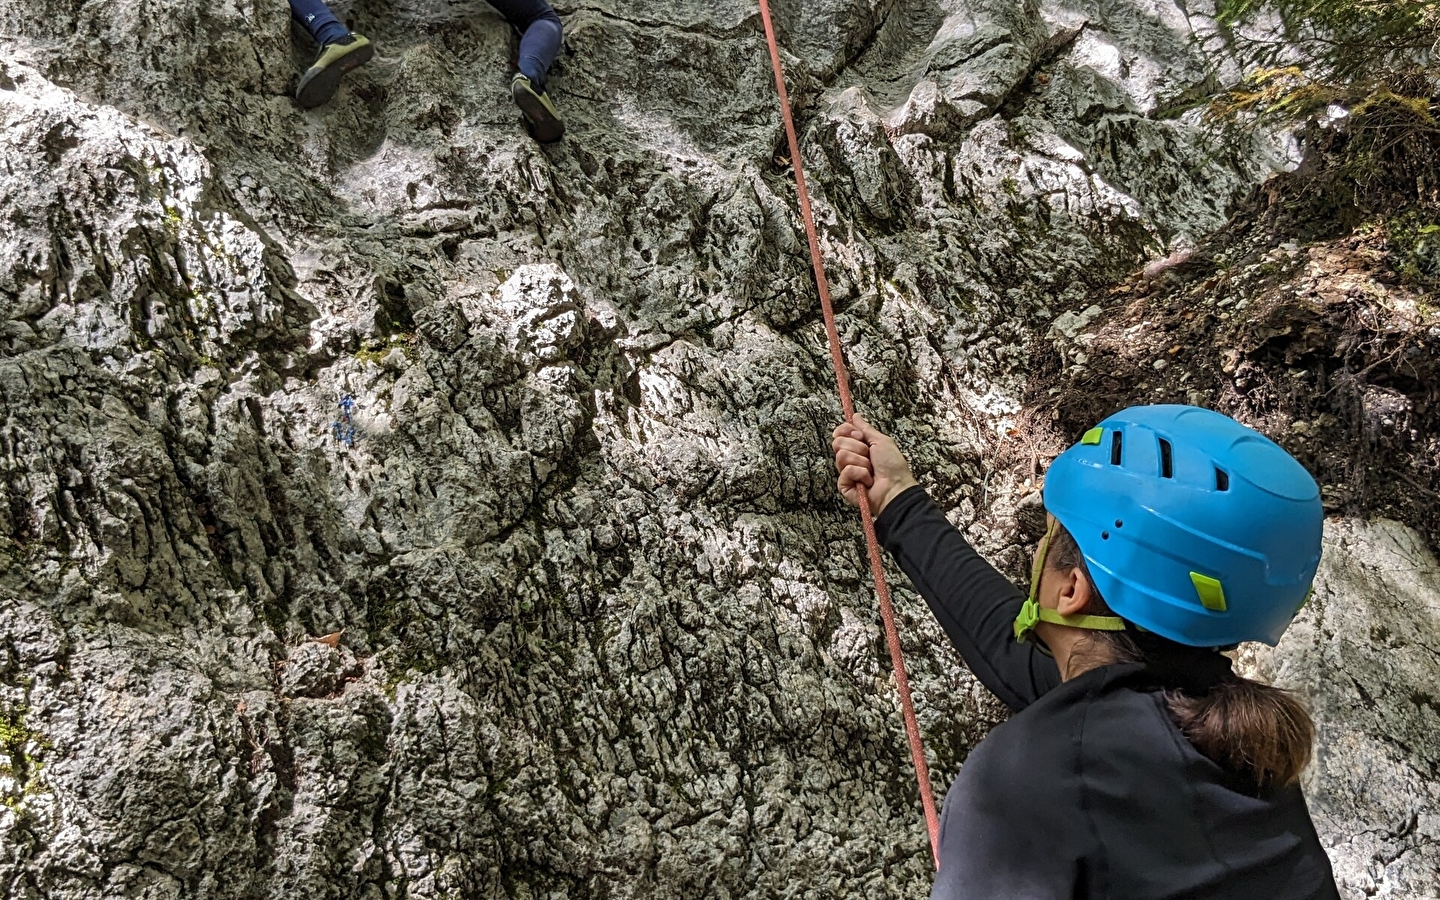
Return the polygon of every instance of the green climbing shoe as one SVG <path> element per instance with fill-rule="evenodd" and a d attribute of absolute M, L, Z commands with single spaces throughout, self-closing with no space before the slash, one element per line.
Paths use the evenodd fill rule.
<path fill-rule="evenodd" d="M 296 96 L 298 106 L 308 109 L 316 107 L 330 100 L 337 91 L 341 77 L 369 61 L 373 57 L 374 49 L 369 39 L 357 34 L 352 34 L 324 46 L 316 60 L 301 78 Z"/>
<path fill-rule="evenodd" d="M 511 87 L 512 97 L 527 121 L 532 136 L 540 143 L 551 143 L 559 140 L 564 136 L 565 128 L 554 105 L 545 91 L 536 92 L 530 80 L 524 74 L 516 74 L 512 80 Z"/>

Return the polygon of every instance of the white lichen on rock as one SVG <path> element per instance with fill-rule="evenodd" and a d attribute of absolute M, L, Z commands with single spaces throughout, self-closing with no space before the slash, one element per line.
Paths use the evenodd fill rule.
<path fill-rule="evenodd" d="M 6 897 L 921 896 L 930 865 L 855 523 L 835 498 L 826 434 L 838 415 L 781 137 L 768 60 L 750 2 L 563 5 L 568 49 L 551 84 L 570 136 L 548 150 L 528 143 L 502 90 L 507 31 L 483 3 L 357 6 L 350 11 L 381 52 L 324 110 L 301 114 L 286 97 L 309 45 L 289 32 L 283 4 L 81 3 L 0 3 L 0 876 Z M 1180 5 L 948 0 L 942 4 L 815 4 L 779 11 L 825 248 L 862 408 L 901 439 L 961 527 L 1007 566 L 1020 559 L 1008 510 L 1020 478 L 994 474 L 985 457 L 1020 411 L 1028 343 L 1051 327 L 1051 308 L 1222 222 L 1228 203 L 1270 171 L 1270 147 L 1155 113 L 1206 74 L 1189 34 L 1210 21 Z M 1347 885 L 1395 896 L 1434 893 L 1434 818 L 1417 805 L 1437 762 L 1432 729 L 1383 683 L 1399 670 L 1350 668 L 1415 612 L 1429 583 L 1340 577 L 1333 569 L 1315 605 L 1358 692 L 1386 703 L 1360 716 L 1335 676 L 1314 688 L 1327 741 L 1310 783 L 1323 833 Z M 896 592 L 937 788 L 1000 715 L 908 590 Z M 1380 765 L 1415 814 L 1346 794 L 1346 778 Z M 1433 684 L 1435 640 L 1410 640 L 1404 678 Z M 1331 657 L 1285 646 L 1270 664 L 1308 679 L 1302 661 Z M 1371 532 L 1356 522 L 1331 529 L 1338 557 Z M 1322 617 L 1346 604 L 1374 621 Z"/>

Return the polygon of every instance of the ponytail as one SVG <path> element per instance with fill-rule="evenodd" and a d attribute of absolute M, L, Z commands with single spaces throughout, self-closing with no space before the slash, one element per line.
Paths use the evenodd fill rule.
<path fill-rule="evenodd" d="M 1311 758 L 1315 726 L 1304 706 L 1288 691 L 1237 675 L 1230 668 L 1230 660 L 1211 649 L 1186 646 L 1151 633 L 1132 630 L 1120 632 L 1092 632 L 1091 637 L 1110 662 L 1142 663 L 1161 681 L 1170 716 L 1186 739 L 1203 755 L 1230 772 L 1248 777 L 1258 788 L 1295 784 Z M 1083 556 L 1071 535 L 1058 522 L 1047 552 L 1046 567 L 1061 570 L 1076 568 L 1086 571 Z M 1091 584 L 1094 597 L 1087 614 L 1114 615 Z"/>
<path fill-rule="evenodd" d="M 1228 770 L 1249 775 L 1258 786 L 1295 784 L 1310 759 L 1314 735 L 1314 724 L 1305 708 L 1288 691 L 1232 674 L 1202 696 L 1196 697 L 1177 691 L 1167 691 L 1165 695 L 1171 716 L 1187 739 L 1204 755 Z"/>

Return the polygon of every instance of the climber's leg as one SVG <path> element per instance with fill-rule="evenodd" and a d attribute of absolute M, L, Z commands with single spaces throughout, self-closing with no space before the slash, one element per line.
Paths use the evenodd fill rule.
<path fill-rule="evenodd" d="M 341 23 L 336 18 L 323 0 L 290 0 L 291 16 L 308 30 L 319 46 L 323 47 L 349 35 L 349 30 Z"/>
<path fill-rule="evenodd" d="M 558 54 L 563 36 L 562 21 L 545 0 L 489 0 L 521 35 L 517 66 L 520 72 L 528 78 L 537 91 L 544 91 L 548 73 Z"/>
<path fill-rule="evenodd" d="M 338 21 L 323 0 L 289 0 L 292 16 L 308 30 L 320 46 L 320 52 L 316 60 L 301 78 L 297 92 L 297 103 L 304 108 L 313 108 L 331 99 L 337 90 L 342 76 L 369 61 L 373 55 L 373 47 L 366 37 L 352 33 Z"/>
<path fill-rule="evenodd" d="M 520 72 L 513 78 L 511 88 L 513 98 L 524 114 L 536 139 L 543 143 L 559 140 L 564 135 L 564 126 L 545 89 L 546 78 L 561 46 L 563 28 L 559 17 L 544 0 L 489 0 L 521 35 L 517 66 Z"/>

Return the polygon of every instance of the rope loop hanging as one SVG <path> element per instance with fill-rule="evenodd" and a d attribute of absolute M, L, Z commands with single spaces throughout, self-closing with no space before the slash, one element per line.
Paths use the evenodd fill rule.
<path fill-rule="evenodd" d="M 862 487 L 857 493 L 873 582 L 876 590 L 922 804 L 935 866 L 939 869 L 939 821 L 929 777 L 929 773 L 895 621 L 893 605 L 883 569 L 883 564 L 867 493 Z M 808 240 L 809 252 L 823 313 L 832 363 L 845 420 L 853 424 L 855 413 L 842 346 L 838 333 L 805 179 L 800 151 L 785 84 L 784 73 L 767 0 L 758 0 L 776 83 L 784 127 L 788 141 L 802 219 Z"/>

